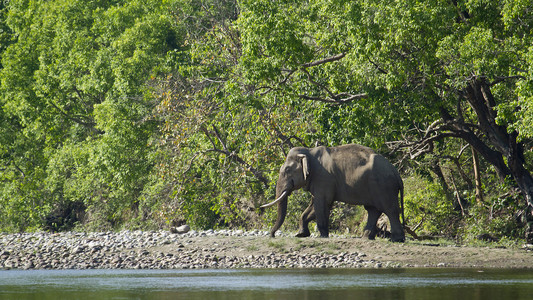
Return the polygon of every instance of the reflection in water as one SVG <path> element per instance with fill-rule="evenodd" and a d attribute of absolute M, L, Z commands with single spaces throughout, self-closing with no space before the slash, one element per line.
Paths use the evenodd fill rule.
<path fill-rule="evenodd" d="M 378 299 L 478 299 L 489 300 L 494 299 L 505 300 L 530 299 L 533 294 L 533 271 L 523 270 L 485 270 L 481 271 L 468 269 L 404 269 L 366 270 L 357 269 L 283 270 L 276 270 L 66 270 L 0 271 L 0 299 L 205 299 L 248 299 L 252 300 L 267 299 L 318 299 L 330 298 L 341 299 L 345 298 Z"/>

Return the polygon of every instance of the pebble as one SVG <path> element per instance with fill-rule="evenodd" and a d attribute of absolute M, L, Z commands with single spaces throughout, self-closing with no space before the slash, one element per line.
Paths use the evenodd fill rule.
<path fill-rule="evenodd" d="M 224 230 L 189 231 L 178 235 L 166 231 L 132 231 L 83 233 L 73 232 L 54 233 L 40 232 L 32 233 L 0 234 L 0 270 L 20 269 L 181 269 L 230 268 L 369 268 L 398 267 L 399 265 L 382 262 L 367 258 L 366 254 L 344 252 L 337 254 L 320 253 L 309 256 L 297 252 L 260 254 L 245 254 L 241 256 L 220 255 L 217 250 L 222 248 L 217 243 L 207 248 L 193 248 L 191 238 L 207 238 L 212 236 L 231 237 L 239 236 L 268 238 L 270 232 L 257 230 L 250 231 Z M 167 253 L 155 249 L 173 249 L 175 253 Z M 172 247 L 156 248 L 169 245 Z"/>
<path fill-rule="evenodd" d="M 182 234 L 186 233 L 190 231 L 190 226 L 185 224 L 175 228 L 171 228 L 171 232 L 175 233 Z"/>

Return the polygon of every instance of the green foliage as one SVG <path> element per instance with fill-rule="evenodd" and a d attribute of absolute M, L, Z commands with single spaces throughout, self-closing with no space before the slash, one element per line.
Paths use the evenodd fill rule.
<path fill-rule="evenodd" d="M 520 238 L 524 236 L 525 227 L 520 224 L 513 209 L 500 207 L 500 209 L 494 206 L 490 209 L 483 207 L 476 206 L 470 211 L 470 215 L 465 219 L 465 223 L 461 229 L 459 236 L 463 242 L 472 243 L 489 239 L 489 241 L 510 240 Z"/>
<path fill-rule="evenodd" d="M 447 198 L 441 185 L 433 181 L 425 179 L 419 176 L 414 176 L 404 180 L 406 196 L 404 200 L 406 220 L 407 224 L 412 227 L 420 224 L 420 232 L 427 234 L 449 237 L 455 236 L 457 224 L 456 223 L 461 212 L 454 209 L 454 204 Z"/>
<path fill-rule="evenodd" d="M 243 53 L 241 63 L 245 70 L 245 78 L 254 84 L 278 90 L 286 97 L 297 99 L 304 95 L 317 99 L 341 100 L 358 93 L 366 93 L 370 96 L 339 108 L 333 106 L 299 101 L 298 108 L 307 107 L 318 123 L 316 139 L 327 145 L 351 142 L 358 142 L 380 149 L 386 141 L 394 140 L 404 128 L 413 126 L 413 122 L 427 122 L 439 112 L 432 90 L 425 85 L 415 83 L 415 89 L 406 89 L 406 84 L 412 81 L 435 82 L 439 70 L 436 66 L 439 60 L 433 55 L 438 47 L 437 41 L 451 30 L 446 22 L 455 13 L 451 9 L 437 5 L 432 1 L 411 3 L 406 6 L 403 2 L 385 3 L 374 1 L 362 3 L 346 1 L 320 1 L 309 4 L 288 3 L 264 8 L 260 1 L 243 2 L 243 11 L 238 23 L 242 33 Z M 329 63 L 317 63 L 311 67 L 301 69 L 302 65 L 344 53 L 344 57 Z M 291 42 L 280 43 L 265 31 L 290 35 Z M 404 22 L 407 15 L 410 22 Z M 266 22 L 256 22 L 263 18 Z"/>
<path fill-rule="evenodd" d="M 412 158 L 408 163 L 417 171 L 435 173 L 439 183 L 430 185 L 411 200 L 425 203 L 427 197 L 445 200 L 431 210 L 432 220 L 426 224 L 428 231 L 437 233 L 437 227 L 453 236 L 453 230 L 448 230 L 446 222 L 458 219 L 450 205 L 454 191 L 461 193 L 474 188 L 461 164 L 461 153 L 457 159 L 456 141 L 450 141 L 450 137 L 459 138 L 475 147 L 493 166 L 483 165 L 486 171 L 512 174 L 524 193 L 529 193 L 515 164 L 504 166 L 494 159 L 494 155 L 507 158 L 506 163 L 522 159 L 515 155 L 525 149 L 526 158 L 531 150 L 531 134 L 531 50 L 531 1 L 379 1 L 316 1 L 312 3 L 286 2 L 268 6 L 261 2 L 244 1 L 238 24 L 242 34 L 243 52 L 241 63 L 250 74 L 245 73 L 250 84 L 260 87 L 264 93 L 277 92 L 297 103 L 299 108 L 309 112 L 315 121 L 313 138 L 327 145 L 358 141 L 387 153 L 386 142 L 399 141 L 387 144 L 394 151 L 407 147 L 405 158 Z M 508 139 L 511 146 L 515 134 L 523 144 L 513 151 L 499 141 L 502 137 Z M 452 160 L 457 170 L 445 175 L 438 168 Z M 278 38 L 285 43 L 277 43 L 276 34 L 284 34 L 290 38 Z M 487 84 L 483 91 L 475 90 L 480 83 Z M 493 172 L 482 179 L 495 181 Z M 431 159 L 422 158 L 427 153 L 434 155 Z M 477 99 L 486 104 L 476 106 Z M 509 132 L 496 136 L 497 131 Z"/>
<path fill-rule="evenodd" d="M 504 242 L 523 238 L 526 227 L 524 222 L 525 216 L 525 211 L 521 205 L 521 199 L 512 186 L 512 182 L 509 179 L 504 182 L 495 183 L 489 194 L 486 195 L 485 200 L 482 204 L 473 205 L 468 211 L 468 215 L 464 219 L 459 232 L 458 237 L 462 239 L 466 242 L 474 243 L 480 240 L 486 240 L 485 237 L 490 236 L 490 239 L 498 240 Z"/>
<path fill-rule="evenodd" d="M 512 189 L 510 183 L 494 183 L 494 189 L 485 189 L 486 193 L 484 203 L 476 203 L 475 196 L 465 191 L 458 196 L 462 199 L 462 210 L 457 201 L 457 194 L 450 196 L 446 195 L 442 185 L 430 178 L 417 175 L 404 179 L 406 193 L 405 204 L 405 211 L 407 222 L 411 229 L 417 227 L 417 234 L 453 239 L 460 243 L 480 244 L 484 241 L 501 241 L 505 246 L 510 241 L 522 238 L 525 230 L 523 219 L 524 211 L 520 204 L 520 200 L 517 194 L 506 192 Z"/>
<path fill-rule="evenodd" d="M 510 1 L 377 1 L 238 1 L 232 0 L 36 1 L 16 0 L 0 3 L 0 216 L 0 230 L 17 231 L 42 229 L 60 230 L 80 226 L 92 229 L 129 228 L 159 228 L 188 221 L 195 228 L 231 227 L 265 227 L 275 219 L 275 210 L 260 211 L 258 207 L 274 197 L 274 185 L 280 165 L 290 147 L 358 143 L 377 149 L 398 164 L 406 179 L 406 210 L 408 223 L 431 235 L 475 236 L 483 230 L 481 221 L 491 225 L 484 228 L 506 237 L 522 234 L 510 216 L 523 209 L 519 201 L 499 203 L 500 195 L 514 188 L 512 183 L 500 189 L 502 168 L 481 155 L 481 178 L 492 210 L 477 207 L 458 210 L 455 195 L 462 196 L 466 206 L 475 204 L 472 158 L 465 135 L 471 134 L 490 151 L 501 151 L 501 144 L 482 127 L 486 121 L 517 137 L 525 167 L 531 171 L 533 127 L 533 89 L 532 4 L 530 0 Z M 494 101 L 489 108 L 490 120 L 482 119 L 472 103 L 467 103 L 468 88 L 476 81 L 486 82 Z M 338 231 L 359 226 L 363 209 L 340 206 L 333 211 L 332 224 Z M 299 214 L 309 203 L 309 193 L 299 192 L 291 195 L 285 229 L 296 230 Z M 510 155 L 503 154 L 500 158 L 508 168 Z"/>
<path fill-rule="evenodd" d="M 166 64 L 167 52 L 179 50 L 180 31 L 173 23 L 168 10 L 163 7 L 161 1 L 129 1 L 125 2 L 99 1 L 59 1 L 10 1 L 7 10 L 7 23 L 16 39 L 2 54 L 1 87 L 2 95 L 2 157 L 2 196 L 0 201 L 8 207 L 20 207 L 21 216 L 26 219 L 26 224 L 17 225 L 17 230 L 40 226 L 55 207 L 81 201 L 92 213 L 87 218 L 97 215 L 98 222 L 115 226 L 123 222 L 129 211 L 136 210 L 141 193 L 153 166 L 149 154 L 152 150 L 147 145 L 156 128 L 155 123 L 149 119 L 153 105 L 151 98 L 146 96 L 146 81 Z M 39 204 L 28 201 L 38 193 Z M 10 225 L 4 224 L 0 227 L 15 229 Z"/>

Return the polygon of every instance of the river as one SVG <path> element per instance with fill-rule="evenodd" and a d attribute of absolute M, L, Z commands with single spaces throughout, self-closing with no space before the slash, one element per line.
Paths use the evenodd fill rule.
<path fill-rule="evenodd" d="M 507 300 L 533 299 L 533 270 L 467 269 L 286 269 L 210 269 L 206 270 L 16 270 L 0 271 L 0 299 L 199 299 L 247 299 L 251 300 L 268 299 L 357 299 L 371 300 L 404 299 L 460 299 Z"/>

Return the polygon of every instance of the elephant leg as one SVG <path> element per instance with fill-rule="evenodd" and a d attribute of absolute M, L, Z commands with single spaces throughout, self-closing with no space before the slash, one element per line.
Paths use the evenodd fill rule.
<path fill-rule="evenodd" d="M 374 240 L 378 230 L 376 225 L 378 220 L 382 213 L 382 212 L 373 207 L 369 206 L 365 206 L 365 210 L 366 209 L 368 213 L 367 224 L 364 229 L 363 237 L 365 237 L 369 239 L 370 240 Z"/>
<path fill-rule="evenodd" d="M 316 217 L 314 208 L 312 199 L 310 204 L 305 210 L 302 214 L 300 219 L 299 226 L 299 231 L 296 237 L 308 237 L 310 236 L 310 232 L 308 226 L 309 222 L 315 219 Z"/>
<path fill-rule="evenodd" d="M 314 209 L 316 217 L 316 221 L 318 229 L 320 233 L 320 237 L 329 237 L 329 217 L 330 209 L 332 205 L 331 201 L 327 201 L 323 199 L 318 198 L 313 201 Z"/>
<path fill-rule="evenodd" d="M 385 213 L 389 219 L 391 226 L 391 241 L 396 242 L 404 242 L 405 240 L 405 234 L 403 228 L 403 226 L 400 221 L 399 212 L 399 208 L 396 207 L 389 210 L 385 211 Z"/>

